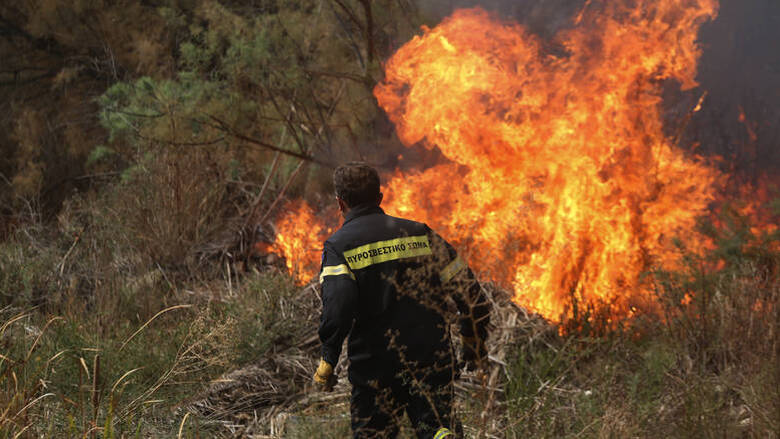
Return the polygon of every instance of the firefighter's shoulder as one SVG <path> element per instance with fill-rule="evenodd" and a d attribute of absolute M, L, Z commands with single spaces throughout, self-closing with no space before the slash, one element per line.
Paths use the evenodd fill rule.
<path fill-rule="evenodd" d="M 358 241 L 366 239 L 360 235 L 365 235 L 355 223 L 350 223 L 344 225 L 330 236 L 325 242 L 325 247 L 330 248 L 339 253 L 343 252 L 348 246 Z"/>
<path fill-rule="evenodd" d="M 398 230 L 402 234 L 409 235 L 429 233 L 431 229 L 424 223 L 409 219 L 388 215 L 386 215 L 382 220 L 391 228 Z"/>

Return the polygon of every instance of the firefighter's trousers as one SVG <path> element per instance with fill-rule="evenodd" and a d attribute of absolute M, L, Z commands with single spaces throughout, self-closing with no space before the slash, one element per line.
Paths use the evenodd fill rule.
<path fill-rule="evenodd" d="M 419 439 L 448 438 L 462 437 L 460 426 L 455 424 L 452 411 L 455 371 L 450 367 L 439 368 L 431 366 L 400 374 L 396 378 L 382 382 L 373 382 L 369 385 L 353 384 L 351 400 L 351 420 L 354 439 L 385 438 L 395 438 L 399 431 L 399 424 L 405 411 Z M 451 429 L 452 434 L 443 434 L 451 431 L 447 429 Z"/>

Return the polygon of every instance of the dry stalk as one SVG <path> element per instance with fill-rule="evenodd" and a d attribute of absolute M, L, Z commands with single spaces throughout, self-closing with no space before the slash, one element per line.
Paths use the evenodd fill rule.
<path fill-rule="evenodd" d="M 16 316 L 4 323 L 2 327 L 0 327 L 0 336 L 4 335 L 5 331 L 10 325 L 19 320 L 31 315 L 30 313 L 24 313 Z"/>
<path fill-rule="evenodd" d="M 28 362 L 35 348 L 39 342 L 44 333 L 52 322 L 59 320 L 65 320 L 61 317 L 54 317 L 47 321 L 47 322 L 42 329 L 31 346 L 24 360 Z"/>
<path fill-rule="evenodd" d="M 188 418 L 190 414 L 189 412 L 185 414 L 180 424 L 178 431 L 177 438 L 180 439 L 182 438 L 183 430 L 185 423 Z"/>
<path fill-rule="evenodd" d="M 29 424 L 25 425 L 15 436 L 14 434 L 14 439 L 16 439 L 20 438 L 25 431 L 29 429 L 32 425 L 33 424 Z"/>
<path fill-rule="evenodd" d="M 127 339 L 119 348 L 118 352 L 121 352 L 128 343 L 154 320 L 159 316 L 167 312 L 177 309 L 185 308 L 189 308 L 194 305 L 188 304 L 181 304 L 179 305 L 172 306 L 162 310 L 157 313 L 151 318 L 146 322 Z"/>
<path fill-rule="evenodd" d="M 93 425 L 97 425 L 100 397 L 99 387 L 100 375 L 100 357 L 97 352 L 94 357 L 93 364 L 92 396 L 93 414 Z M 95 436 L 93 431 L 92 437 Z"/>
<path fill-rule="evenodd" d="M 132 374 L 138 371 L 143 369 L 143 367 L 138 367 L 140 368 L 136 368 L 124 373 L 113 385 L 110 392 L 110 395 L 113 395 L 118 385 L 126 378 Z"/>

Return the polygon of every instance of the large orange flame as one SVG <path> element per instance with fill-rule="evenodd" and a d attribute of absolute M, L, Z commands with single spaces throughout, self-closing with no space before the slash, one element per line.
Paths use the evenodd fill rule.
<path fill-rule="evenodd" d="M 458 10 L 444 22 L 403 46 L 386 64 L 386 79 L 374 90 L 379 103 L 395 124 L 402 143 L 437 147 L 450 162 L 415 173 L 395 172 L 385 186 L 387 212 L 425 222 L 457 246 L 484 280 L 491 280 L 514 291 L 516 302 L 555 321 L 566 316 L 572 299 L 609 306 L 616 317 L 630 315 L 635 309 L 652 306 L 652 294 L 642 282 L 641 273 L 655 265 L 675 269 L 679 254 L 672 242 L 679 236 L 690 250 L 701 249 L 707 242 L 695 232 L 696 218 L 705 213 L 721 176 L 716 170 L 680 150 L 664 132 L 660 105 L 663 80 L 676 80 L 684 90 L 694 87 L 699 50 L 695 42 L 699 25 L 717 14 L 717 0 L 618 0 L 590 6 L 577 17 L 575 26 L 558 34 L 559 53 L 544 49 L 544 43 L 520 25 L 501 21 L 481 9 Z M 302 253 L 284 253 L 288 260 L 301 258 Z M 299 220 L 310 231 L 311 217 Z M 293 236 L 279 235 L 280 240 L 289 241 Z"/>

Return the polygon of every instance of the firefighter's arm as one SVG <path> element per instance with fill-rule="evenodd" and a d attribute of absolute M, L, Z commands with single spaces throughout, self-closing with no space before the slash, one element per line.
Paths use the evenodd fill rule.
<path fill-rule="evenodd" d="M 437 241 L 441 242 L 443 266 L 440 272 L 440 279 L 445 290 L 451 292 L 453 298 L 458 307 L 460 331 L 464 348 L 464 359 L 469 367 L 481 366 L 483 361 L 488 357 L 485 343 L 487 339 L 490 307 L 486 297 L 474 274 L 465 261 L 460 257 L 452 246 L 441 238 L 437 236 Z"/>
<path fill-rule="evenodd" d="M 486 343 L 487 339 L 490 307 L 486 297 L 482 289 L 471 270 L 467 267 L 463 275 L 464 281 L 455 281 L 462 283 L 460 299 L 456 300 L 460 314 L 460 332 L 463 343 L 464 353 L 464 359 L 469 368 L 482 368 L 487 358 L 487 352 Z"/>
<path fill-rule="evenodd" d="M 323 260 L 320 275 L 320 282 L 322 289 L 322 311 L 318 333 L 322 344 L 320 363 L 313 380 L 325 390 L 331 390 L 336 380 L 333 371 L 339 359 L 343 342 L 351 329 L 357 302 L 357 286 L 355 278 L 343 257 L 336 252 L 326 243 L 323 253 Z"/>

